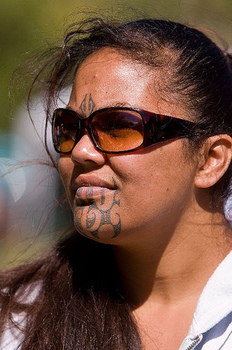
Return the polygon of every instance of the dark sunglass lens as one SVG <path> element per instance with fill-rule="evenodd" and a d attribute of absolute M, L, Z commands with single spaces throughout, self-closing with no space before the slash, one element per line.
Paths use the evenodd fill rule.
<path fill-rule="evenodd" d="M 134 149 L 140 146 L 143 142 L 144 132 L 143 121 L 141 115 L 136 111 L 119 109 L 117 110 L 107 110 L 100 111 L 94 115 L 91 124 L 91 131 L 94 139 L 97 145 L 103 150 L 109 152 L 118 152 L 129 151 Z"/>
<path fill-rule="evenodd" d="M 75 144 L 75 142 L 78 126 L 78 120 L 77 116 L 74 111 L 62 109 L 59 109 L 54 112 L 53 121 L 53 140 L 54 146 L 57 151 L 61 153 L 67 153 L 71 152 Z"/>

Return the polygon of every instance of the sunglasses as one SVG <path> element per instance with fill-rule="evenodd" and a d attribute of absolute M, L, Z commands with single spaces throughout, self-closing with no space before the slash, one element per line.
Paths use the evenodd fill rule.
<path fill-rule="evenodd" d="M 90 137 L 96 149 L 105 153 L 124 153 L 129 152 L 153 145 L 162 142 L 178 138 L 189 138 L 195 123 L 181 119 L 158 114 L 134 108 L 120 107 L 112 107 L 98 110 L 93 112 L 89 117 L 84 119 L 71 109 L 60 108 L 55 110 L 53 115 L 52 124 L 53 141 L 55 149 L 58 153 L 67 154 L 71 153 L 75 146 L 87 130 Z"/>

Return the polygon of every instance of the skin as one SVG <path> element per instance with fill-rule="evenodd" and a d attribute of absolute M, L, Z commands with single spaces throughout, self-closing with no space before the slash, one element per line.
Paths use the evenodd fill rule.
<path fill-rule="evenodd" d="M 118 202 L 117 212 L 120 218 L 125 234 L 119 236 L 126 244 L 130 235 L 134 235 L 134 228 L 138 230 L 138 239 L 151 227 L 153 232 L 154 225 L 164 225 L 168 213 L 173 213 L 173 202 L 169 200 L 172 195 L 180 216 L 185 200 L 186 192 L 189 192 L 189 181 L 186 181 L 186 191 L 182 191 L 184 196 L 173 184 L 181 181 L 182 185 L 184 181 L 181 168 L 174 176 L 172 169 L 179 164 L 184 166 L 183 147 L 181 141 L 171 142 L 165 148 L 159 145 L 125 155 L 105 155 L 95 149 L 87 134 L 85 134 L 73 151 L 71 157 L 61 157 L 60 162 L 61 175 L 64 181 L 70 203 L 74 211 L 76 228 L 85 234 L 92 238 L 88 228 L 83 224 L 79 225 L 79 217 L 84 207 L 76 205 L 81 199 L 86 200 L 94 195 L 94 207 L 99 209 L 101 200 L 98 192 L 104 192 L 104 200 L 108 199 L 109 205 Z M 151 111 L 168 114 L 178 117 L 186 113 L 181 109 L 163 102 L 161 107 L 160 98 L 154 93 L 154 77 L 148 69 L 125 59 L 120 56 L 120 60 L 118 62 L 118 54 L 111 53 L 99 59 L 97 54 L 86 60 L 78 72 L 75 81 L 70 101 L 68 107 L 76 111 L 85 118 L 94 110 L 106 107 L 121 105 L 141 108 Z M 98 234 L 98 238 L 105 242 L 115 244 L 112 240 L 112 232 L 105 226 Z M 86 183 L 88 187 L 82 186 L 82 194 L 76 203 L 75 194 L 80 182 Z M 180 151 L 180 156 L 173 161 L 173 151 L 177 147 Z M 187 171 L 191 172 L 192 164 L 189 162 Z M 166 156 L 166 151 L 170 148 L 171 152 Z M 155 158 L 151 151 L 156 150 Z M 154 217 L 154 208 L 158 215 Z M 154 107 L 154 100 L 159 101 Z M 90 187 L 92 187 L 92 195 L 90 195 Z M 136 89 L 133 85 L 136 80 Z M 176 218 L 173 217 L 175 226 Z M 114 201 L 114 197 L 120 198 Z M 133 211 L 134 216 L 130 217 Z M 143 169 L 147 169 L 146 174 Z M 186 173 L 186 178 L 190 177 Z M 90 186 L 92 182 L 95 186 Z M 155 203 L 151 207 L 151 202 Z"/>
<path fill-rule="evenodd" d="M 85 236 L 114 246 L 115 258 L 122 281 L 129 298 L 135 306 L 134 313 L 145 349 L 178 349 L 189 328 L 199 296 L 210 275 L 231 249 L 231 239 L 223 216 L 219 213 L 212 213 L 209 205 L 210 195 L 208 190 L 225 172 L 231 159 L 231 139 L 227 136 L 211 137 L 197 153 L 186 158 L 186 151 L 183 146 L 183 140 L 179 139 L 151 146 L 138 151 L 119 155 L 105 154 L 96 150 L 86 131 L 70 155 L 60 156 L 59 169 L 74 216 L 75 228 Z M 114 106 L 125 106 L 134 107 L 179 118 L 187 119 L 188 111 L 178 103 L 169 102 L 161 97 L 156 87 L 156 81 L 160 76 L 146 67 L 130 60 L 113 49 L 102 49 L 87 58 L 77 72 L 68 106 L 86 119 L 93 110 Z"/>

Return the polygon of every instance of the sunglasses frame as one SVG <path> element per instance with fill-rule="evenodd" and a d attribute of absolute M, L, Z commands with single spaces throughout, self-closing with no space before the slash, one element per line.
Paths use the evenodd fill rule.
<path fill-rule="evenodd" d="M 196 124 L 196 123 L 186 120 L 174 117 L 172 117 L 151 112 L 136 108 L 124 107 L 110 107 L 97 110 L 92 113 L 86 118 L 82 118 L 78 113 L 71 109 L 65 108 L 58 108 L 54 110 L 52 121 L 52 138 L 54 147 L 57 153 L 64 154 L 70 154 L 73 150 L 84 134 L 84 130 L 88 130 L 88 134 L 96 149 L 104 153 L 117 154 L 127 153 L 151 146 L 165 141 L 183 138 L 189 138 Z M 116 151 L 107 151 L 101 148 L 95 141 L 90 125 L 93 117 L 102 112 L 111 112 L 114 111 L 127 111 L 137 112 L 142 118 L 144 130 L 143 140 L 142 144 L 130 150 Z M 54 127 L 56 118 L 59 114 L 64 112 L 67 113 L 71 113 L 76 116 L 80 129 L 76 132 L 74 145 L 70 151 L 64 152 L 61 151 L 56 147 Z"/>

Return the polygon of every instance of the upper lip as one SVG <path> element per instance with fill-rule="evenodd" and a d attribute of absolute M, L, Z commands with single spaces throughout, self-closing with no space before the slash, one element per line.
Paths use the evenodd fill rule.
<path fill-rule="evenodd" d="M 76 190 L 81 187 L 102 187 L 111 189 L 115 189 L 116 187 L 113 182 L 113 179 L 111 182 L 106 180 L 102 179 L 95 175 L 80 175 L 78 176 L 72 180 L 72 187 Z"/>

